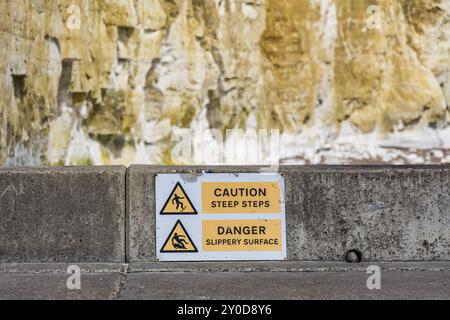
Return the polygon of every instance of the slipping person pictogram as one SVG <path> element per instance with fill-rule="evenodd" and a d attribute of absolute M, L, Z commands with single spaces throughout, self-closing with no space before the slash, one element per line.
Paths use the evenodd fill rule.
<path fill-rule="evenodd" d="M 186 249 L 185 243 L 187 246 L 189 243 L 184 239 L 187 237 L 179 235 L 176 233 L 175 233 L 172 238 L 172 244 L 174 248 L 181 249 Z"/>
<path fill-rule="evenodd" d="M 192 240 L 189 235 L 186 229 L 180 220 L 178 220 L 166 240 L 161 249 L 160 253 L 196 253 L 198 252 L 197 248 Z"/>

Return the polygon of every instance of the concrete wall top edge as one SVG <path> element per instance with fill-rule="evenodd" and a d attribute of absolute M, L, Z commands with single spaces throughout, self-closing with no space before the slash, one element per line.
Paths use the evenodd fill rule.
<path fill-rule="evenodd" d="M 446 171 L 450 170 L 450 164 L 445 164 L 443 165 L 317 165 L 313 166 L 293 165 L 282 165 L 278 168 L 280 173 L 292 171 L 373 171 L 371 172 L 388 170 L 390 171 L 433 170 L 442 170 Z M 270 172 L 266 166 L 206 166 L 171 166 L 149 165 L 130 165 L 129 170 L 134 171 L 147 170 L 155 172 L 167 173 L 168 172 L 199 172 L 203 171 L 208 172 L 254 172 L 259 171 L 262 169 L 267 170 L 264 172 Z"/>
<path fill-rule="evenodd" d="M 97 173 L 107 171 L 126 172 L 127 167 L 123 166 L 69 166 L 65 167 L 0 167 L 0 173 L 5 172 L 11 173 L 16 172 L 20 173 L 29 172 L 46 173 L 69 172 L 81 172 L 85 173 L 90 172 Z"/>
<path fill-rule="evenodd" d="M 91 172 L 114 171 L 120 171 L 124 172 L 128 170 L 147 170 L 157 172 L 172 172 L 176 171 L 189 172 L 209 171 L 212 172 L 253 172 L 270 168 L 266 166 L 224 165 L 213 166 L 209 165 L 205 166 L 176 166 L 154 165 L 132 165 L 127 168 L 126 166 L 77 166 L 55 167 L 0 167 L 0 172 L 58 172 L 62 171 L 67 172 Z M 280 171 L 294 171 L 298 170 L 305 171 L 332 171 L 341 170 L 345 171 L 364 170 L 376 171 L 377 170 L 439 170 L 450 170 L 450 164 L 444 164 L 440 165 L 283 165 L 279 166 Z"/>

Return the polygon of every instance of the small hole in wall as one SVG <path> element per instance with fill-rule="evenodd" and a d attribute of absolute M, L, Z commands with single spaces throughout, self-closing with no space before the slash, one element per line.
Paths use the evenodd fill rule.
<path fill-rule="evenodd" d="M 361 251 L 356 249 L 353 249 L 346 252 L 345 257 L 346 262 L 351 263 L 358 263 L 362 262 L 362 253 Z"/>

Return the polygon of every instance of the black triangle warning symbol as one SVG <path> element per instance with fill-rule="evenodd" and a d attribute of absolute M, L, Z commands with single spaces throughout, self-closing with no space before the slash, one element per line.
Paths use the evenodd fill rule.
<path fill-rule="evenodd" d="M 198 214 L 194 206 L 180 183 L 178 182 L 171 193 L 163 207 L 160 213 L 162 215 L 196 215 Z"/>
<path fill-rule="evenodd" d="M 188 233 L 183 225 L 180 220 L 178 220 L 161 249 L 160 252 L 163 253 L 197 253 L 198 250 Z"/>

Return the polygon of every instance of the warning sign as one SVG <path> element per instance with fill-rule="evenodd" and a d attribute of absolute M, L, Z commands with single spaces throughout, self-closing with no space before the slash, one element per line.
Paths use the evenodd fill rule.
<path fill-rule="evenodd" d="M 198 252 L 197 248 L 183 225 L 180 220 L 178 220 L 169 235 L 161 250 L 161 253 L 181 253 Z"/>
<path fill-rule="evenodd" d="M 206 173 L 202 174 L 162 174 L 156 176 L 156 235 L 157 257 L 159 261 L 174 261 L 281 260 L 286 260 L 286 229 L 284 191 L 284 178 L 278 174 L 256 173 Z"/>
<path fill-rule="evenodd" d="M 170 194 L 161 212 L 162 215 L 196 215 L 197 212 L 191 201 L 184 190 L 180 183 L 177 183 L 173 190 Z"/>

